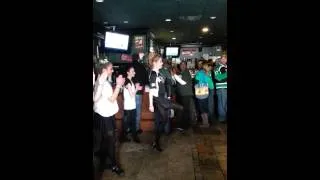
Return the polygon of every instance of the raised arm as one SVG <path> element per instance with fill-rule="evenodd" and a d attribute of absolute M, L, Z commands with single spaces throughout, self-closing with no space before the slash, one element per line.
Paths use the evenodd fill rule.
<path fill-rule="evenodd" d="M 116 79 L 116 87 L 111 97 L 107 99 L 111 102 L 117 101 L 116 100 L 118 95 L 123 84 L 124 84 L 125 80 L 122 76 L 123 75 L 119 75 Z"/>

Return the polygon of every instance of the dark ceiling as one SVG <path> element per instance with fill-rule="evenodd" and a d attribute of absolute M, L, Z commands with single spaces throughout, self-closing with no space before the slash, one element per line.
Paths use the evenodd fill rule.
<path fill-rule="evenodd" d="M 149 28 L 153 32 L 157 40 L 163 43 L 178 43 L 176 44 L 186 43 L 218 44 L 222 43 L 226 43 L 227 37 L 227 0 L 105 0 L 101 3 L 94 2 L 94 22 L 102 23 L 106 22 L 110 25 L 115 25 L 116 29 Z M 204 34 L 200 30 L 205 26 L 209 27 L 210 31 Z M 165 18 L 170 18 L 172 22 L 165 22 Z M 213 15 L 216 19 L 210 19 Z M 172 36 L 176 38 L 176 40 L 172 40 Z M 124 23 L 124 21 L 128 21 L 128 23 Z M 174 32 L 170 32 L 172 29 Z"/>

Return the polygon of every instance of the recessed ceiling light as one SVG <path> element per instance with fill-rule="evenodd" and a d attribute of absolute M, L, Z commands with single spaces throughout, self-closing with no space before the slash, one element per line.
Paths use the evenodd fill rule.
<path fill-rule="evenodd" d="M 177 38 L 173 37 L 172 39 L 175 40 Z"/>
<path fill-rule="evenodd" d="M 104 2 L 104 0 L 96 0 L 96 2 Z"/>
<path fill-rule="evenodd" d="M 217 17 L 214 16 L 210 17 L 210 19 L 217 19 L 215 18 Z"/>
<path fill-rule="evenodd" d="M 170 22 L 172 20 L 170 19 L 165 19 L 166 22 Z"/>
<path fill-rule="evenodd" d="M 208 27 L 204 27 L 203 29 L 202 27 L 202 32 L 206 33 L 207 31 L 208 33 L 209 29 Z"/>
<path fill-rule="evenodd" d="M 171 30 L 170 32 L 173 33 L 175 31 Z"/>
<path fill-rule="evenodd" d="M 123 21 L 123 23 L 128 23 L 128 21 Z"/>

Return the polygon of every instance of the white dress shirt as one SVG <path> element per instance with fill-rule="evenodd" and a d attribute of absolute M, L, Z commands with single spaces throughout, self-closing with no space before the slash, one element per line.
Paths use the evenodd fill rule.
<path fill-rule="evenodd" d="M 108 99 L 112 97 L 113 91 L 111 84 L 107 81 L 104 82 L 104 83 L 100 85 L 96 84 L 96 88 L 98 88 L 98 86 L 102 86 L 102 89 L 100 97 L 95 103 L 94 101 L 94 112 L 95 112 L 104 117 L 109 117 L 115 115 L 118 111 L 119 109 L 118 104 L 116 99 L 114 102 L 112 102 Z"/>

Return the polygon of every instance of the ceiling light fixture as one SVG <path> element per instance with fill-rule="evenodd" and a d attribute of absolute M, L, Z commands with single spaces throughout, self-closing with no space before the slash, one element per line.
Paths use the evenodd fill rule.
<path fill-rule="evenodd" d="M 173 37 L 172 39 L 175 40 L 177 38 Z"/>
<path fill-rule="evenodd" d="M 128 23 L 128 21 L 123 21 L 123 23 Z"/>
<path fill-rule="evenodd" d="M 96 2 L 104 2 L 104 0 L 96 0 Z"/>
<path fill-rule="evenodd" d="M 214 16 L 210 17 L 210 19 L 217 19 L 215 18 L 217 17 Z"/>
<path fill-rule="evenodd" d="M 171 19 L 165 19 L 166 22 L 171 22 Z"/>
<path fill-rule="evenodd" d="M 208 27 L 204 27 L 203 29 L 202 27 L 202 32 L 206 33 L 207 31 L 208 33 L 209 29 Z"/>
<path fill-rule="evenodd" d="M 171 30 L 170 32 L 173 33 L 175 31 Z"/>

